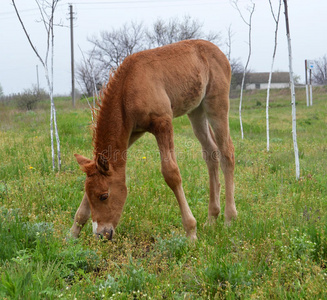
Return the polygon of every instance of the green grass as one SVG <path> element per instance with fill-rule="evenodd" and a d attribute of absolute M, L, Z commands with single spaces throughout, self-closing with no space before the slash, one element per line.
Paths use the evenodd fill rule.
<path fill-rule="evenodd" d="M 266 152 L 265 107 L 266 91 L 245 92 L 242 115 L 245 139 L 241 141 L 238 114 L 238 99 L 231 99 L 230 126 L 236 154 L 235 184 L 235 197 L 239 218 L 229 227 L 224 226 L 224 219 L 221 215 L 214 226 L 206 226 L 209 189 L 207 169 L 201 157 L 201 148 L 194 136 L 187 117 L 174 120 L 176 152 L 183 179 L 185 193 L 198 225 L 198 241 L 193 245 L 184 236 L 179 209 L 176 200 L 161 175 L 159 156 L 154 137 L 148 133 L 132 147 L 128 154 L 127 184 L 129 195 L 113 242 L 102 242 L 93 237 L 90 221 L 84 228 L 79 240 L 66 240 L 76 210 L 83 196 L 84 175 L 80 170 L 72 154 L 77 153 L 92 157 L 91 114 L 86 103 L 81 100 L 73 111 L 69 99 L 56 98 L 59 131 L 62 149 L 62 172 L 52 172 L 49 130 L 49 107 L 47 102 L 40 103 L 39 108 L 32 112 L 19 111 L 10 106 L 0 106 L 0 299 L 208 299 L 323 299 L 327 288 L 327 114 L 327 88 L 314 88 L 314 107 L 305 107 L 305 90 L 296 90 L 297 110 L 297 128 L 300 157 L 301 179 L 296 181 L 291 126 L 290 90 L 273 90 L 271 94 L 270 123 L 270 151 Z M 223 177 L 220 171 L 222 185 L 221 202 L 224 209 L 224 192 Z"/>

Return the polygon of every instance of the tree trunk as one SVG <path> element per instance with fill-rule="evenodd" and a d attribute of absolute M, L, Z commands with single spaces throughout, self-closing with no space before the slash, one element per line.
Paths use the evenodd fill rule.
<path fill-rule="evenodd" d="M 242 108 L 243 92 L 245 81 L 246 72 L 247 70 L 251 55 L 251 40 L 252 22 L 252 18 L 254 11 L 255 7 L 255 3 L 252 3 L 252 8 L 249 7 L 247 10 L 250 12 L 249 21 L 247 22 L 244 18 L 238 6 L 238 0 L 232 0 L 232 4 L 238 11 L 244 23 L 249 27 L 248 38 L 248 45 L 249 49 L 248 56 L 246 64 L 244 68 L 242 81 L 241 88 L 240 98 L 239 109 L 239 113 L 241 132 L 241 136 L 243 140 L 244 136 L 242 120 L 242 115 L 241 117 Z"/>
<path fill-rule="evenodd" d="M 273 69 L 274 61 L 275 57 L 273 55 L 272 61 L 271 68 L 268 81 L 267 93 L 266 106 L 266 125 L 267 143 L 267 149 L 268 153 L 270 149 L 270 145 L 269 143 L 270 139 L 269 132 L 269 103 L 270 91 L 271 81 Z"/>
<path fill-rule="evenodd" d="M 242 106 L 243 92 L 245 79 L 245 75 L 246 69 L 244 69 L 242 81 L 241 86 L 240 98 L 239 107 L 239 117 L 240 121 L 241 135 L 242 140 L 244 137 L 243 127 L 242 120 Z"/>
<path fill-rule="evenodd" d="M 289 27 L 288 16 L 287 0 L 283 0 L 284 2 L 285 14 L 286 26 L 287 38 L 288 42 L 289 62 L 290 84 L 291 82 L 291 94 L 292 116 L 292 130 L 293 142 L 295 159 L 296 175 L 296 179 L 299 179 L 300 175 L 300 171 L 299 158 L 297 141 L 296 124 L 296 108 L 295 89 L 293 76 L 292 59 L 291 40 Z"/>
<path fill-rule="evenodd" d="M 54 34 L 53 30 L 54 26 L 54 14 L 56 6 L 59 0 L 53 0 L 46 3 L 46 7 L 41 5 L 38 0 L 35 1 L 38 6 L 41 14 L 41 20 L 44 24 L 47 35 L 47 47 L 44 61 L 39 54 L 36 48 L 32 42 L 19 13 L 14 0 L 12 0 L 13 5 L 18 18 L 21 25 L 31 47 L 43 66 L 45 71 L 45 75 L 49 91 L 50 97 L 50 133 L 51 143 L 52 165 L 53 170 L 55 170 L 55 153 L 54 149 L 53 128 L 55 132 L 57 146 L 58 170 L 60 170 L 61 166 L 60 142 L 57 124 L 56 115 L 56 111 L 53 98 L 53 73 L 54 45 Z M 51 48 L 51 66 L 50 75 L 49 77 L 48 60 L 48 55 Z M 45 11 L 46 8 L 51 8 L 51 13 L 49 16 Z M 51 43 L 49 42 L 51 37 Z"/>
<path fill-rule="evenodd" d="M 277 17 L 276 19 L 271 2 L 271 0 L 269 0 L 270 5 L 272 14 L 275 21 L 276 26 L 275 31 L 275 38 L 274 49 L 273 53 L 272 60 L 271 68 L 268 81 L 267 93 L 266 108 L 266 120 L 267 140 L 267 151 L 268 153 L 270 149 L 269 122 L 269 103 L 270 91 L 273 68 L 276 54 L 277 46 L 277 38 L 279 21 L 281 6 L 281 0 L 279 0 L 279 5 Z"/>
<path fill-rule="evenodd" d="M 50 103 L 50 130 L 51 146 L 51 150 L 52 164 L 52 168 L 54 171 L 55 167 L 55 154 L 54 147 L 53 130 L 53 107 Z"/>

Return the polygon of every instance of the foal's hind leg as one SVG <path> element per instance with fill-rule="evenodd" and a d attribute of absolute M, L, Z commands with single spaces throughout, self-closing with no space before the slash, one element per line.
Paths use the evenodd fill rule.
<path fill-rule="evenodd" d="M 133 143 L 137 141 L 139 138 L 143 136 L 145 132 L 133 132 L 130 137 L 128 145 L 128 148 L 131 147 Z"/>
<path fill-rule="evenodd" d="M 236 218 L 237 214 L 234 198 L 234 167 L 235 165 L 234 148 L 230 135 L 229 131 L 228 110 L 228 95 L 226 99 L 221 100 L 220 105 L 215 102 L 219 99 L 212 99 L 206 103 L 205 107 L 205 111 L 213 131 L 214 136 L 219 149 L 220 157 L 220 162 L 223 173 L 225 178 L 226 194 L 225 220 L 228 225 L 232 219 Z"/>
<path fill-rule="evenodd" d="M 197 138 L 202 145 L 203 157 L 206 162 L 208 170 L 209 175 L 210 189 L 210 194 L 208 214 L 208 218 L 210 223 L 214 221 L 218 216 L 220 212 L 220 194 L 219 171 L 218 173 L 219 163 L 217 153 L 218 148 L 210 131 L 210 128 L 203 109 L 201 105 L 200 107 L 188 115 L 192 125 L 194 133 Z"/>
<path fill-rule="evenodd" d="M 181 212 L 182 218 L 182 222 L 187 236 L 192 240 L 196 240 L 196 221 L 190 209 L 185 196 L 182 186 L 182 181 L 179 169 L 177 164 L 174 150 L 173 135 L 173 130 L 171 118 L 169 116 L 165 117 L 159 117 L 154 120 L 152 125 L 151 132 L 155 135 L 158 145 L 160 151 L 161 161 L 162 173 L 167 184 L 173 191 L 177 199 Z"/>
<path fill-rule="evenodd" d="M 79 235 L 82 228 L 87 221 L 90 217 L 91 214 L 87 196 L 85 192 L 84 195 L 84 196 L 80 205 L 75 215 L 73 225 L 70 230 L 71 234 L 74 238 L 77 238 Z"/>

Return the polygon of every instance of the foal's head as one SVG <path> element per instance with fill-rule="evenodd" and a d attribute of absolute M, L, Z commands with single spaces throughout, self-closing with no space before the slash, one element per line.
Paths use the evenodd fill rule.
<path fill-rule="evenodd" d="M 107 158 L 102 154 L 97 154 L 94 160 L 87 159 L 81 155 L 75 154 L 75 156 L 81 168 L 86 174 L 85 189 L 91 210 L 93 229 L 93 233 L 99 236 L 102 236 L 107 239 L 111 240 L 114 234 L 115 229 L 119 221 L 127 195 L 127 191 L 125 182 L 117 172 L 111 167 Z"/>

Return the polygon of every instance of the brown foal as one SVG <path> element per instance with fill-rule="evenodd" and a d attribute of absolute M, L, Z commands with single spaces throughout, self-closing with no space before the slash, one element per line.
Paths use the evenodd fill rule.
<path fill-rule="evenodd" d="M 202 40 L 187 40 L 154 49 L 140 52 L 127 57 L 111 77 L 101 96 L 101 104 L 94 128 L 93 142 L 94 146 L 94 156 L 93 161 L 75 153 L 75 156 L 82 170 L 86 173 L 85 192 L 83 199 L 76 213 L 71 231 L 72 236 L 77 238 L 82 228 L 92 214 L 93 232 L 111 240 L 121 215 L 127 195 L 126 180 L 126 150 L 146 132 L 152 133 L 157 141 L 161 158 L 161 170 L 167 184 L 173 191 L 178 202 L 186 235 L 191 239 L 196 239 L 196 221 L 190 209 L 184 194 L 180 172 L 176 160 L 174 149 L 172 118 L 187 114 L 191 122 L 195 135 L 202 145 L 203 156 L 207 164 L 210 180 L 210 192 L 208 216 L 210 222 L 218 217 L 220 210 L 220 187 L 218 171 L 219 161 L 225 178 L 226 192 L 225 221 L 229 223 L 237 214 L 234 199 L 234 148 L 230 137 L 228 116 L 229 110 L 229 92 L 231 76 L 231 68 L 226 56 L 212 43 Z"/>

